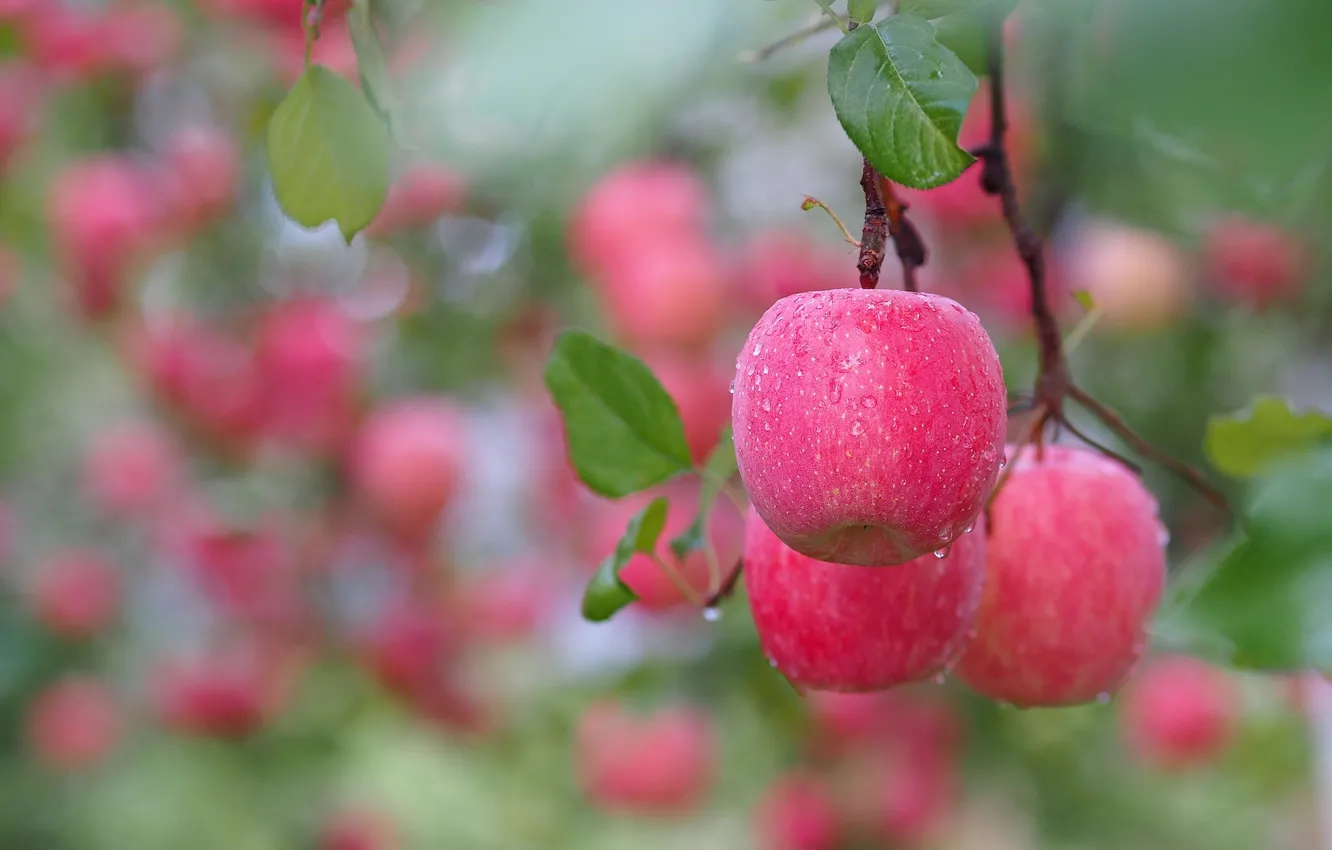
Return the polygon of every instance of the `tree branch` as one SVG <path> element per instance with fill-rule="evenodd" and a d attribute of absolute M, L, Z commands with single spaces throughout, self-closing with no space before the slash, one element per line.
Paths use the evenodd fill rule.
<path fill-rule="evenodd" d="M 821 15 L 816 22 L 756 49 L 742 53 L 740 57 L 741 61 L 750 62 L 758 62 L 766 60 L 776 53 L 815 35 L 836 27 L 840 29 L 843 25 L 840 18 L 835 19 Z"/>

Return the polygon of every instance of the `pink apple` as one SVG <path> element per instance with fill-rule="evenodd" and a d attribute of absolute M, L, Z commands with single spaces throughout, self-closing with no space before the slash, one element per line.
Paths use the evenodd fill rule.
<path fill-rule="evenodd" d="M 723 259 L 702 236 L 671 238 L 639 239 L 633 250 L 608 269 L 597 290 L 609 324 L 618 337 L 636 346 L 701 347 L 717 334 L 723 319 L 728 285 Z"/>
<path fill-rule="evenodd" d="M 1294 236 L 1276 227 L 1232 216 L 1216 221 L 1208 231 L 1204 248 L 1211 282 L 1222 296 L 1257 309 L 1264 309 L 1275 303 L 1293 301 L 1306 283 L 1312 260 L 1305 246 Z"/>
<path fill-rule="evenodd" d="M 62 772 L 77 772 L 87 770 L 103 760 L 117 744 L 121 733 L 120 717 L 114 699 L 102 683 L 90 677 L 69 673 L 39 692 L 28 709 L 26 729 L 29 744 L 40 760 L 49 767 Z"/>
<path fill-rule="evenodd" d="M 578 723 L 576 746 L 579 777 L 587 797 L 604 808 L 651 815 L 679 815 L 695 807 L 710 788 L 716 769 L 716 743 L 711 718 L 690 706 L 667 707 L 640 718 L 618 705 L 607 701 L 589 707 Z"/>
<path fill-rule="evenodd" d="M 24 62 L 13 60 L 0 61 L 0 175 L 2 175 L 15 155 L 23 146 L 35 130 L 41 117 L 45 95 L 46 81 L 40 71 Z"/>
<path fill-rule="evenodd" d="M 353 448 L 352 473 L 361 496 L 389 527 L 402 534 L 415 538 L 427 536 L 458 491 L 466 449 L 464 425 L 460 415 L 451 402 L 441 398 L 421 396 L 392 401 L 373 412 L 363 426 Z"/>
<path fill-rule="evenodd" d="M 253 733 L 271 717 L 286 697 L 297 669 L 290 654 L 274 653 L 271 648 L 245 645 L 177 659 L 157 670 L 155 695 L 159 713 L 167 726 L 184 734 L 223 738 L 239 738 Z"/>
<path fill-rule="evenodd" d="M 205 125 L 181 127 L 169 139 L 164 154 L 166 174 L 171 184 L 171 203 L 175 226 L 196 227 L 228 213 L 235 201 L 242 176 L 241 156 L 237 143 L 223 130 Z"/>
<path fill-rule="evenodd" d="M 804 556 L 784 545 L 751 508 L 747 523 L 744 555 L 745 583 L 753 616 L 765 656 L 796 686 L 807 689 L 857 692 L 879 690 L 927 679 L 947 671 L 961 650 L 980 600 L 986 551 L 982 519 L 972 533 L 961 535 L 942 559 L 931 553 L 905 564 L 876 568 L 827 563 Z"/>
<path fill-rule="evenodd" d="M 393 822 L 379 812 L 361 809 L 348 809 L 335 814 L 325 825 L 320 838 L 319 850 L 391 850 L 398 846 Z"/>
<path fill-rule="evenodd" d="M 1156 500 L 1129 469 L 1100 454 L 1077 447 L 1049 445 L 1039 457 L 1036 447 L 1010 450 L 1011 473 L 990 508 L 985 590 L 974 633 L 956 669 L 963 682 L 993 699 L 1022 706 L 1059 706 L 1106 698 L 1118 688 L 1147 644 L 1147 625 L 1159 602 L 1165 578 L 1164 528 L 1158 518 Z"/>
<path fill-rule="evenodd" d="M 1068 286 L 1073 291 L 1086 290 L 1101 313 L 1100 326 L 1117 330 L 1149 329 L 1171 324 L 1190 309 L 1193 297 L 1191 270 L 1183 252 L 1169 239 L 1151 231 L 1112 222 L 1093 221 L 1083 225 L 1063 250 L 1060 259 L 1067 273 Z"/>
<path fill-rule="evenodd" d="M 304 626 L 306 614 L 293 553 L 274 527 L 237 528 L 214 521 L 202 521 L 186 532 L 183 552 L 190 575 L 199 588 L 221 613 L 241 623 L 252 626 L 294 632 Z"/>
<path fill-rule="evenodd" d="M 182 464 L 178 449 L 169 436 L 155 426 L 147 423 L 124 423 L 107 429 L 96 435 L 84 459 L 83 485 L 88 497 L 105 510 L 121 516 L 139 516 L 159 505 L 176 487 Z"/>
<path fill-rule="evenodd" d="M 703 463 L 716 445 L 722 430 L 730 419 L 731 399 L 729 388 L 731 375 L 708 358 L 669 351 L 661 351 L 647 354 L 642 358 L 675 402 L 684 425 L 686 439 L 695 462 Z"/>
<path fill-rule="evenodd" d="M 1232 739 L 1236 728 L 1239 697 L 1235 684 L 1225 672 L 1197 659 L 1180 656 L 1156 658 L 1142 666 L 1129 681 L 1122 694 L 1121 725 L 1125 739 L 1134 754 L 1147 763 L 1162 769 L 1173 770 L 1213 761 Z"/>
<path fill-rule="evenodd" d="M 652 242 L 671 244 L 692 240 L 699 235 L 707 198 L 707 191 L 700 178 L 688 165 L 671 162 L 642 161 L 625 165 L 603 176 L 583 199 L 573 214 L 569 235 L 570 252 L 575 264 L 586 275 L 602 281 L 610 271 L 622 267 L 627 256 L 636 252 L 641 245 Z"/>
<path fill-rule="evenodd" d="M 835 850 L 839 846 L 840 830 L 839 818 L 829 790 L 817 776 L 801 772 L 792 772 L 781 777 L 764 792 L 755 812 L 756 827 L 760 846 L 766 850 Z"/>
<path fill-rule="evenodd" d="M 367 231 L 374 236 L 387 236 L 407 229 L 425 227 L 461 206 L 465 195 L 465 182 L 458 172 L 440 164 L 427 161 L 418 161 L 407 166 L 396 178 L 383 205 Z"/>
<path fill-rule="evenodd" d="M 532 562 L 510 564 L 482 572 L 465 580 L 460 592 L 462 602 L 459 606 L 466 618 L 468 632 L 478 638 L 501 642 L 521 641 L 533 635 L 550 607 L 556 590 L 545 564 Z"/>
<path fill-rule="evenodd" d="M 821 560 L 869 566 L 897 565 L 946 547 L 973 524 L 998 475 L 1007 420 L 1007 400 L 1000 364 L 992 342 L 975 315 L 946 297 L 898 291 L 849 289 L 793 295 L 774 304 L 753 328 L 738 358 L 731 420 L 740 472 L 755 508 L 777 537 L 801 554 Z"/>
<path fill-rule="evenodd" d="M 95 552 L 84 550 L 67 550 L 47 556 L 39 565 L 30 590 L 31 605 L 38 620 L 50 630 L 65 637 L 83 639 L 97 635 L 111 626 L 120 609 L 120 580 L 115 567 Z"/>
<path fill-rule="evenodd" d="M 184 36 L 181 22 L 174 10 L 165 5 L 141 2 L 107 9 L 98 25 L 100 44 L 106 55 L 104 60 L 110 68 L 134 75 L 145 75 L 171 63 L 180 53 Z"/>

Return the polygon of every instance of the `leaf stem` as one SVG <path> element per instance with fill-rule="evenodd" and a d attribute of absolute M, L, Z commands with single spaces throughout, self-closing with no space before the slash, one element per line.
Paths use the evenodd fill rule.
<path fill-rule="evenodd" d="M 836 27 L 843 28 L 841 18 L 820 15 L 815 22 L 774 41 L 753 50 L 742 53 L 740 59 L 745 62 L 760 62 L 766 60 L 775 54 L 808 38 Z"/>
<path fill-rule="evenodd" d="M 658 554 L 654 552 L 651 556 L 658 567 L 676 587 L 690 604 L 696 607 L 704 607 L 705 599 L 695 590 L 674 566 L 670 564 Z"/>
<path fill-rule="evenodd" d="M 823 11 L 835 24 L 841 31 L 844 35 L 849 32 L 848 24 L 832 9 L 832 0 L 814 0 Z"/>
<path fill-rule="evenodd" d="M 862 243 L 854 237 L 839 216 L 825 203 L 810 196 L 805 196 L 800 209 L 806 211 L 817 208 L 822 210 L 831 218 L 842 234 L 845 241 L 855 247 L 860 248 Z"/>

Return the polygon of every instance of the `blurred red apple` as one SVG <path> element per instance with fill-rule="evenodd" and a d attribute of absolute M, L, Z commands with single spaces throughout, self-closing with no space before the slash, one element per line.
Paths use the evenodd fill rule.
<path fill-rule="evenodd" d="M 858 286 L 858 277 L 855 271 L 856 255 L 854 247 L 844 246 L 840 251 L 815 242 L 797 231 L 778 231 L 760 232 L 741 249 L 733 276 L 738 286 L 739 293 L 749 308 L 762 312 L 780 299 L 803 292 Z"/>
<path fill-rule="evenodd" d="M 319 842 L 319 850 L 393 850 L 398 846 L 393 822 L 381 813 L 363 809 L 349 809 L 337 813 L 325 824 Z"/>
<path fill-rule="evenodd" d="M 93 637 L 109 628 L 119 613 L 120 603 L 120 580 L 115 566 L 91 550 L 73 549 L 50 554 L 39 563 L 29 592 L 34 614 L 45 627 L 64 637 L 82 639 Z"/>
<path fill-rule="evenodd" d="M 102 683 L 90 677 L 77 674 L 67 674 L 38 693 L 28 708 L 26 730 L 29 745 L 44 764 L 57 771 L 76 772 L 87 770 L 103 760 L 119 741 L 121 728 L 119 712 L 111 695 Z"/>
<path fill-rule="evenodd" d="M 1233 216 L 1220 219 L 1212 225 L 1207 235 L 1204 248 L 1210 281 L 1222 296 L 1255 309 L 1264 309 L 1276 303 L 1295 301 L 1307 280 L 1311 259 L 1306 248 L 1295 236 L 1276 227 Z"/>
<path fill-rule="evenodd" d="M 1124 737 L 1132 752 L 1145 762 L 1160 769 L 1174 770 L 1213 761 L 1231 740 L 1236 729 L 1239 697 L 1234 683 L 1225 672 L 1197 659 L 1181 656 L 1170 656 L 1150 660 L 1129 681 L 1122 694 L 1121 725 Z"/>
<path fill-rule="evenodd" d="M 168 140 L 164 154 L 164 164 L 171 188 L 171 202 L 174 226 L 192 228 L 207 223 L 229 212 L 235 202 L 242 176 L 241 156 L 236 140 L 219 128 L 200 124 L 184 127 L 174 132 Z"/>
<path fill-rule="evenodd" d="M 578 772 L 584 791 L 593 802 L 605 808 L 649 815 L 680 815 L 697 806 L 711 786 L 716 768 L 716 746 L 711 718 L 690 706 L 666 707 L 646 716 L 638 717 L 612 701 L 591 705 L 579 721 L 576 741 Z"/>
<path fill-rule="evenodd" d="M 840 832 L 839 818 L 828 788 L 817 776 L 799 772 L 791 772 L 780 777 L 766 789 L 756 809 L 755 816 L 759 845 L 764 850 L 835 850 L 839 846 Z"/>
<path fill-rule="evenodd" d="M 444 165 L 427 161 L 417 161 L 407 166 L 393 181 L 386 199 L 378 214 L 367 230 L 373 236 L 388 236 L 403 230 L 427 226 L 446 214 L 460 208 L 465 197 L 465 183 L 461 175 Z"/>
<path fill-rule="evenodd" d="M 141 422 L 116 425 L 96 434 L 85 456 L 83 474 L 84 488 L 89 498 L 109 512 L 124 516 L 141 515 L 157 506 L 171 495 L 179 480 L 182 462 L 176 446 L 169 436 L 153 424 Z"/>
<path fill-rule="evenodd" d="M 1189 311 L 1193 296 L 1191 271 L 1183 252 L 1170 239 L 1150 231 L 1115 223 L 1093 221 L 1083 225 L 1063 251 L 1061 260 L 1067 271 L 1069 287 L 1074 291 L 1085 290 L 1101 313 L 1100 325 L 1109 329 L 1127 330 L 1148 329 L 1170 324 Z"/>
<path fill-rule="evenodd" d="M 185 734 L 221 738 L 239 738 L 252 734 L 268 720 L 286 698 L 294 671 L 290 657 L 275 655 L 268 649 L 244 645 L 176 659 L 158 669 L 154 693 L 162 720 L 168 727 Z"/>
<path fill-rule="evenodd" d="M 698 463 L 704 463 L 719 439 L 722 429 L 729 421 L 731 409 L 730 381 L 731 373 L 707 358 L 668 351 L 648 353 L 642 358 L 675 402 L 684 425 L 685 436 L 694 460 Z"/>

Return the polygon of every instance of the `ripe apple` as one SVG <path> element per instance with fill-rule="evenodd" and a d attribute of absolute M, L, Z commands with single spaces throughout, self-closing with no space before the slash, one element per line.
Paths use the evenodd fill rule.
<path fill-rule="evenodd" d="M 756 830 L 759 837 L 759 846 L 767 850 L 836 850 L 840 837 L 840 826 L 837 812 L 829 791 L 818 777 L 804 772 L 791 772 L 780 777 L 766 789 L 755 810 Z"/>
<path fill-rule="evenodd" d="M 1101 454 L 1077 447 L 1052 445 L 1010 450 L 1011 473 L 990 507 L 984 594 L 974 631 L 956 669 L 960 679 L 984 696 L 1021 706 L 1058 706 L 1108 698 L 1120 685 L 1145 647 L 1147 624 L 1159 601 L 1165 578 L 1164 528 L 1157 516 L 1157 502 L 1130 470 Z"/>
<path fill-rule="evenodd" d="M 632 253 L 627 254 L 608 270 L 597 288 L 608 323 L 618 337 L 636 346 L 700 347 L 714 337 L 723 322 L 728 285 L 723 260 L 702 235 L 689 237 L 638 239 Z"/>
<path fill-rule="evenodd" d="M 588 708 L 579 721 L 576 740 L 577 768 L 584 791 L 593 802 L 605 808 L 649 815 L 679 815 L 696 806 L 711 786 L 716 769 L 716 743 L 711 718 L 690 706 L 670 706 L 640 718 L 614 702 L 600 702 Z"/>
<path fill-rule="evenodd" d="M 643 359 L 675 402 L 684 425 L 686 441 L 696 462 L 704 463 L 717 442 L 722 429 L 730 419 L 731 399 L 729 390 L 730 374 L 705 357 L 663 350 L 644 355 Z"/>
<path fill-rule="evenodd" d="M 110 428 L 97 434 L 84 459 L 83 487 L 89 498 L 107 511 L 124 516 L 140 516 L 161 504 L 177 484 L 182 462 L 176 446 L 165 433 L 155 426 L 147 423 L 125 423 Z"/>
<path fill-rule="evenodd" d="M 753 617 L 765 656 L 798 688 L 855 692 L 880 690 L 929 678 L 948 670 L 963 645 L 979 604 L 984 573 L 985 541 L 981 519 L 972 533 L 961 535 L 942 559 L 931 553 L 904 564 L 874 568 L 822 562 L 802 555 L 783 544 L 751 507 L 747 522 L 744 553 L 745 582 Z"/>
<path fill-rule="evenodd" d="M 84 639 L 97 635 L 110 627 L 118 613 L 120 605 L 120 581 L 115 567 L 95 552 L 84 550 L 67 550 L 50 555 L 39 565 L 30 590 L 31 600 L 35 615 L 42 624 L 55 633 L 69 638 Z"/>
<path fill-rule="evenodd" d="M 69 772 L 85 771 L 102 760 L 116 745 L 120 736 L 120 718 L 114 700 L 104 685 L 96 680 L 82 675 L 68 674 L 40 692 L 29 707 L 26 725 L 28 742 L 41 761 L 55 770 Z"/>
<path fill-rule="evenodd" d="M 858 277 L 854 267 L 854 249 L 848 246 L 841 252 L 815 242 L 797 231 L 779 231 L 762 232 L 745 245 L 735 263 L 734 279 L 745 304 L 756 311 L 765 310 L 780 299 L 803 292 L 858 286 Z"/>
<path fill-rule="evenodd" d="M 1306 282 L 1311 260 L 1306 249 L 1294 236 L 1278 228 L 1237 217 L 1226 217 L 1215 222 L 1208 232 L 1204 247 L 1210 281 L 1224 297 L 1256 309 L 1264 309 L 1275 303 L 1295 300 Z"/>
<path fill-rule="evenodd" d="M 446 214 L 460 208 L 465 194 L 465 184 L 460 174 L 440 164 L 420 160 L 408 166 L 396 177 L 378 214 L 367 230 L 370 235 L 382 237 L 412 228 L 427 226 Z"/>
<path fill-rule="evenodd" d="M 1223 671 L 1197 659 L 1181 656 L 1153 659 L 1136 672 L 1124 689 L 1120 719 L 1124 737 L 1132 752 L 1149 764 L 1168 771 L 1213 761 L 1231 740 L 1237 723 L 1238 697 L 1234 683 Z"/>
<path fill-rule="evenodd" d="M 1084 290 L 1089 293 L 1095 305 L 1101 312 L 1100 326 L 1117 330 L 1134 330 L 1156 328 L 1173 322 L 1190 309 L 1193 293 L 1189 263 L 1180 248 L 1167 238 L 1151 231 L 1107 221 L 1093 221 L 1083 224 L 1060 255 L 1061 265 L 1066 271 L 1070 291 Z"/>
<path fill-rule="evenodd" d="M 753 328 L 738 358 L 731 420 L 740 472 L 755 508 L 777 537 L 801 554 L 824 561 L 869 566 L 900 564 L 947 546 L 973 524 L 998 475 L 1007 420 L 1006 394 L 996 349 L 975 315 L 947 297 L 898 291 L 849 289 L 798 294 L 775 303 Z"/>
<path fill-rule="evenodd" d="M 157 670 L 154 693 L 158 710 L 164 723 L 169 727 L 184 734 L 222 738 L 240 738 L 255 732 L 271 717 L 287 695 L 295 672 L 300 668 L 291 663 L 293 657 L 247 645 L 211 651 L 200 655 L 175 659 Z"/>
<path fill-rule="evenodd" d="M 197 227 L 227 213 L 234 204 L 242 176 L 241 156 L 237 142 L 221 129 L 202 125 L 179 128 L 168 140 L 164 156 L 166 175 L 170 185 L 170 203 L 175 226 Z"/>
<path fill-rule="evenodd" d="M 320 850 L 392 850 L 397 846 L 396 833 L 393 822 L 380 812 L 361 809 L 347 809 L 332 816 L 324 826 L 318 846 Z"/>
<path fill-rule="evenodd" d="M 352 451 L 352 474 L 363 499 L 392 530 L 415 539 L 428 535 L 459 489 L 466 448 L 465 427 L 460 414 L 450 402 L 441 398 L 419 396 L 390 402 L 373 412 L 362 427 Z"/>

